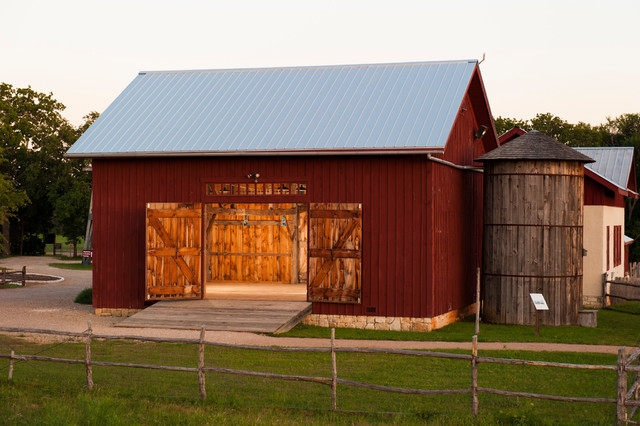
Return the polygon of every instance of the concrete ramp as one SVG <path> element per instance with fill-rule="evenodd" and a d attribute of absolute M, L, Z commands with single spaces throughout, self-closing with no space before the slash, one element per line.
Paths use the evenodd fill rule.
<path fill-rule="evenodd" d="M 207 330 L 270 333 L 282 333 L 288 331 L 301 321 L 304 317 L 311 313 L 312 306 L 310 302 L 290 301 L 228 300 L 219 300 L 205 299 L 203 300 L 168 301 L 159 302 L 125 319 L 115 326 L 119 327 L 142 328 L 199 329 L 203 324 Z"/>

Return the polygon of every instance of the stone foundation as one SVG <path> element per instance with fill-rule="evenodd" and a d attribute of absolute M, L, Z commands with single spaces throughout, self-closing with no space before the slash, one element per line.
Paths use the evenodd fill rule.
<path fill-rule="evenodd" d="M 583 306 L 586 308 L 598 308 L 598 309 L 602 308 L 603 298 L 600 296 L 583 296 Z"/>
<path fill-rule="evenodd" d="M 357 316 L 343 315 L 311 314 L 302 321 L 303 324 L 325 327 L 348 328 L 355 328 L 371 330 L 412 331 L 428 332 L 445 326 L 475 312 L 475 303 L 463 309 L 451 311 L 445 314 L 430 318 L 396 317 L 370 316 L 355 315 Z"/>
<path fill-rule="evenodd" d="M 126 317 L 128 317 L 142 310 L 141 309 L 137 309 L 115 308 L 95 308 L 94 313 L 98 316 Z"/>

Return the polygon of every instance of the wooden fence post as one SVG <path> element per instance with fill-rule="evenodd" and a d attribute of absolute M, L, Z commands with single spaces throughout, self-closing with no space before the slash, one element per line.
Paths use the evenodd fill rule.
<path fill-rule="evenodd" d="M 204 346 L 205 339 L 205 327 L 203 323 L 201 326 L 199 346 L 198 367 L 198 374 L 200 394 L 202 400 L 204 401 L 206 398 L 206 393 L 205 372 L 203 371 L 204 365 L 205 344 Z"/>
<path fill-rule="evenodd" d="M 14 365 L 14 351 L 12 350 L 11 352 L 9 368 L 8 373 L 8 380 L 12 380 Z"/>
<path fill-rule="evenodd" d="M 480 311 L 480 286 L 481 282 L 480 267 L 477 267 L 476 272 L 476 306 L 475 329 L 475 335 L 477 336 L 479 333 Z"/>
<path fill-rule="evenodd" d="M 472 336 L 472 386 L 471 390 L 472 398 L 472 411 L 474 416 L 478 416 L 478 405 L 479 405 L 477 389 L 477 380 L 478 376 L 477 371 L 477 335 Z"/>
<path fill-rule="evenodd" d="M 604 310 L 607 306 L 606 300 L 607 288 L 607 273 L 605 272 L 602 277 L 602 307 Z"/>
<path fill-rule="evenodd" d="M 621 347 L 618 351 L 617 372 L 617 385 L 616 408 L 616 424 L 621 425 L 626 424 L 627 416 L 626 400 L 627 386 L 627 380 L 626 367 L 627 357 L 625 347 Z"/>
<path fill-rule="evenodd" d="M 90 392 L 94 385 L 92 377 L 91 356 L 91 347 L 92 333 L 91 322 L 89 319 L 88 323 L 87 336 L 86 340 L 85 361 L 86 375 L 87 387 Z"/>
<path fill-rule="evenodd" d="M 331 407 L 332 411 L 337 411 L 337 367 L 336 363 L 335 342 L 335 328 L 331 328 L 331 350 L 332 372 L 331 395 Z"/>
<path fill-rule="evenodd" d="M 25 287 L 26 283 L 26 266 L 24 266 L 23 265 L 21 278 L 22 282 L 22 286 Z"/>

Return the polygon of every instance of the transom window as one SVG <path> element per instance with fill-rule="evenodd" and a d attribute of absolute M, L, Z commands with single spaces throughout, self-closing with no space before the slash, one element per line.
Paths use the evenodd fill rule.
<path fill-rule="evenodd" d="M 282 182 L 280 183 L 210 183 L 206 184 L 206 196 L 226 196 L 269 195 L 307 195 L 307 184 L 298 182 Z"/>

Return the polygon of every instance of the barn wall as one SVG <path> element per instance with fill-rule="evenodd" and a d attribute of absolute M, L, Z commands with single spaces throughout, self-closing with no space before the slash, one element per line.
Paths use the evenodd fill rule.
<path fill-rule="evenodd" d="M 363 203 L 363 298 L 362 305 L 314 304 L 314 313 L 337 314 L 405 316 L 425 317 L 432 314 L 426 289 L 428 261 L 427 249 L 427 170 L 431 165 L 424 156 L 403 156 L 377 157 L 354 156 L 350 157 L 282 157 L 131 159 L 94 160 L 94 305 L 101 308 L 140 308 L 144 306 L 144 215 L 146 202 L 206 202 L 204 182 L 209 179 L 243 180 L 249 172 L 260 172 L 261 179 L 290 178 L 305 179 L 310 191 L 304 202 Z M 264 202 L 276 202 L 273 198 Z"/>
<path fill-rule="evenodd" d="M 624 231 L 625 212 L 623 208 L 597 205 L 585 205 L 584 210 L 584 248 L 588 251 L 584 259 L 583 286 L 584 304 L 588 306 L 601 306 L 602 290 L 602 275 L 606 272 L 619 277 L 624 275 L 625 262 L 618 266 L 614 266 L 613 249 L 614 240 L 613 235 L 613 230 L 616 225 L 621 226 Z M 609 269 L 607 269 L 607 227 L 610 227 L 609 242 Z M 624 250 L 624 239 L 622 237 L 620 251 Z"/>
<path fill-rule="evenodd" d="M 482 252 L 482 205 L 483 177 L 481 173 L 461 170 L 433 162 L 428 181 L 433 182 L 431 188 L 434 208 L 428 227 L 430 232 L 431 261 L 434 266 L 431 270 L 432 276 L 429 282 L 432 306 L 431 311 L 438 315 L 469 305 L 475 301 L 476 275 L 476 268 L 481 266 Z M 487 146 L 495 148 L 495 135 L 490 128 L 485 136 L 487 141 L 475 139 L 473 134 L 479 123 L 483 123 L 485 118 L 475 113 L 477 109 L 467 94 L 464 99 L 450 136 L 447 148 L 442 158 L 455 164 L 464 165 L 483 166 L 472 160 L 484 154 Z"/>
<path fill-rule="evenodd" d="M 625 207 L 625 201 L 623 196 L 616 191 L 612 191 L 585 174 L 584 183 L 585 191 L 584 200 L 585 205 L 619 207 Z"/>

